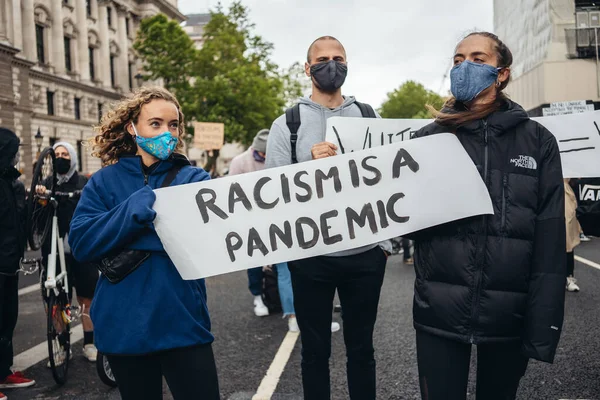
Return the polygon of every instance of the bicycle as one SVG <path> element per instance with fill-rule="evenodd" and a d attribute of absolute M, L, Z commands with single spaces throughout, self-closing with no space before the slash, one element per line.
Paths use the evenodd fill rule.
<path fill-rule="evenodd" d="M 70 351 L 70 331 L 71 325 L 79 316 L 79 307 L 71 306 L 69 298 L 69 286 L 65 258 L 64 244 L 58 228 L 58 220 L 57 213 L 59 201 L 63 199 L 72 198 L 80 194 L 76 192 L 70 193 L 56 192 L 55 154 L 53 148 L 46 148 L 39 157 L 33 176 L 27 202 L 27 233 L 29 244 L 32 250 L 40 249 L 48 234 L 51 234 L 50 248 L 45 275 L 41 273 L 42 291 L 47 317 L 47 339 L 50 365 L 54 380 L 61 385 L 66 383 L 69 365 Z M 42 193 L 37 189 L 41 186 L 45 186 L 46 190 Z"/>

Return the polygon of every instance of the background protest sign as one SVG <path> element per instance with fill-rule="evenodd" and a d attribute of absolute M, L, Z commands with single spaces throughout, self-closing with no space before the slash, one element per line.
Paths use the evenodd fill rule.
<path fill-rule="evenodd" d="M 164 247 L 184 279 L 196 279 L 261 266 L 310 257 L 363 246 L 450 221 L 476 215 L 493 213 L 491 200 L 476 168 L 456 138 L 449 133 L 416 141 L 397 144 L 279 168 L 156 190 L 155 208 L 157 215 L 154 225 Z"/>
<path fill-rule="evenodd" d="M 560 148 L 563 172 L 564 178 L 600 177 L 600 111 L 575 114 L 532 118 L 553 133 L 557 139 Z M 433 121 L 422 119 L 382 119 L 331 117 L 327 121 L 326 141 L 336 144 L 338 148 L 338 153 L 346 153 L 393 143 L 409 140 L 410 135 Z"/>
<path fill-rule="evenodd" d="M 194 147 L 204 150 L 219 150 L 223 147 L 224 139 L 224 123 L 218 123 L 194 122 Z"/>

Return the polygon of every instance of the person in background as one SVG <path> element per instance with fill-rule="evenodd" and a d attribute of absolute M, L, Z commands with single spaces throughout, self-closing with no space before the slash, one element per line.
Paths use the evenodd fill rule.
<path fill-rule="evenodd" d="M 265 168 L 267 140 L 269 133 L 269 129 L 261 129 L 255 136 L 252 145 L 244 152 L 233 158 L 230 164 L 228 175 L 234 175 L 252 172 L 259 171 Z M 263 272 L 262 267 L 255 267 L 247 270 L 249 289 L 253 296 L 254 312 L 256 316 L 263 317 L 269 315 L 269 310 L 264 303 L 262 298 L 263 290 Z"/>
<path fill-rule="evenodd" d="M 81 263 L 74 259 L 68 246 L 65 246 L 65 260 L 70 286 L 74 286 L 77 294 L 77 301 L 83 312 L 82 317 L 82 328 L 84 333 L 83 346 L 83 356 L 91 362 L 95 362 L 97 357 L 97 350 L 94 344 L 94 328 L 89 313 L 99 276 L 97 269 L 88 263 Z M 89 179 L 77 172 L 77 152 L 69 142 L 57 142 L 53 147 L 56 157 L 55 166 L 57 175 L 56 192 L 72 193 L 83 190 Z M 70 224 L 79 200 L 78 195 L 68 199 L 60 200 L 57 211 L 59 234 L 68 243 Z M 42 246 L 42 264 L 46 267 L 51 245 L 51 235 L 47 235 L 46 239 Z M 46 181 L 44 186 L 39 186 L 36 190 L 43 195 L 50 184 Z M 50 367 L 49 361 L 46 366 Z"/>
<path fill-rule="evenodd" d="M 24 193 L 18 194 L 16 182 L 21 173 L 15 168 L 19 161 L 19 154 L 18 150 L 20 141 L 13 131 L 0 127 L 0 389 L 24 388 L 34 385 L 35 381 L 27 378 L 20 372 L 13 372 L 11 368 L 13 364 L 13 336 L 18 316 L 18 274 L 20 260 L 24 255 L 26 239 L 23 222 L 21 206 L 26 201 L 23 197 Z M 6 400 L 7 396 L 0 392 L 0 400 Z"/>
<path fill-rule="evenodd" d="M 574 253 L 574 248 L 578 246 L 581 243 L 580 234 L 582 234 L 582 230 L 576 216 L 577 204 L 577 200 L 574 192 L 569 183 L 571 179 L 564 179 L 565 199 L 565 211 L 566 233 L 566 245 L 567 267 L 567 273 L 566 290 L 570 292 L 579 292 L 580 289 L 574 276 L 574 268 L 575 264 Z"/>

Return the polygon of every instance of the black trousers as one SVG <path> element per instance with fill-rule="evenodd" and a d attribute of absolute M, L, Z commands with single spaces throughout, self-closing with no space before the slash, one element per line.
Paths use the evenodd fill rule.
<path fill-rule="evenodd" d="M 3 380 L 12 373 L 10 369 L 13 363 L 13 344 L 12 340 L 14 330 L 16 326 L 18 314 L 18 275 L 11 276 L 0 274 L 0 381 Z"/>
<path fill-rule="evenodd" d="M 358 255 L 343 257 L 330 257 L 322 256 L 288 263 L 291 274 L 296 315 L 301 334 L 302 346 L 302 360 L 301 364 L 304 396 L 308 400 L 330 400 L 330 385 L 329 362 L 331 351 L 331 329 L 333 301 L 337 289 L 343 312 L 343 331 L 347 357 L 347 375 L 350 398 L 354 400 L 371 400 L 376 398 L 376 369 L 373 344 L 373 335 L 381 289 L 385 272 L 386 256 L 378 246 L 371 250 Z"/>
<path fill-rule="evenodd" d="M 566 253 L 567 257 L 567 276 L 574 276 L 574 268 L 575 264 L 574 253 L 572 250 L 572 252 L 568 252 Z"/>
<path fill-rule="evenodd" d="M 169 350 L 149 355 L 135 356 L 107 356 L 113 373 L 117 382 L 120 393 L 123 400 L 135 400 L 140 399 L 149 400 L 162 399 L 162 377 L 164 376 L 174 399 L 179 400 L 195 399 L 200 400 L 220 400 L 217 372 L 211 344 L 208 345 L 203 345 Z"/>
<path fill-rule="evenodd" d="M 423 332 L 417 330 L 417 357 L 422 400 L 462 400 L 466 399 L 472 345 L 451 340 Z M 521 342 L 510 342 L 508 343 L 482 344 L 477 346 L 477 363 L 476 396 L 477 400 L 515 400 L 520 380 L 527 369 L 528 359 L 521 354 Z"/>
<path fill-rule="evenodd" d="M 411 258 L 412 257 L 411 252 L 411 243 L 410 239 L 404 238 L 402 238 L 403 256 L 403 260 L 405 261 Z"/>

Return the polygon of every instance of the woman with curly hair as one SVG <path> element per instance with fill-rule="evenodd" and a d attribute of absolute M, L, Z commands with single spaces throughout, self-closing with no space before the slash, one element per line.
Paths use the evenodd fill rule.
<path fill-rule="evenodd" d="M 163 375 L 175 399 L 219 399 L 217 372 L 211 345 L 214 339 L 211 333 L 204 280 L 183 280 L 165 251 L 153 227 L 156 214 L 153 208 L 156 188 L 208 180 L 209 176 L 202 168 L 192 167 L 183 153 L 184 116 L 175 97 L 164 88 L 142 88 L 115 105 L 96 128 L 97 136 L 91 140 L 93 155 L 101 159 L 104 168 L 94 174 L 84 189 L 72 221 L 69 241 L 74 257 L 82 262 L 95 262 L 102 272 L 91 309 L 97 349 L 107 356 L 123 399 L 162 399 L 162 379 Z"/>

